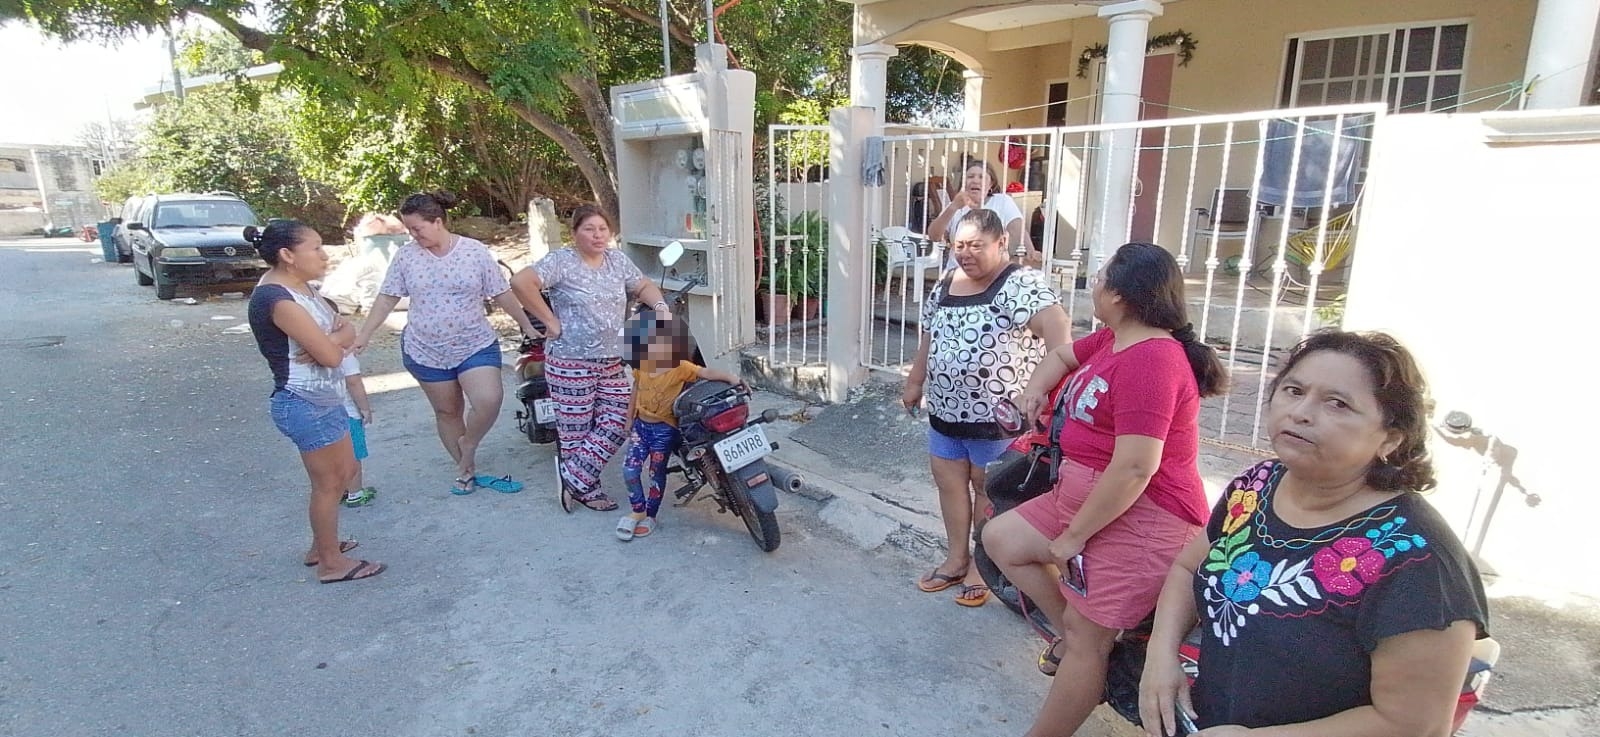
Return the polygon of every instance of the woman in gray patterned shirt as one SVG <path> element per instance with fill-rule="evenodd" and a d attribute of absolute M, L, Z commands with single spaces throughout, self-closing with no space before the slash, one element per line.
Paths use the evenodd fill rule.
<path fill-rule="evenodd" d="M 670 318 L 668 307 L 658 286 L 648 279 L 627 256 L 612 248 L 613 224 L 611 217 L 595 205 L 583 205 L 575 209 L 570 223 L 575 245 L 555 251 L 512 277 L 511 286 L 520 301 L 546 325 L 546 377 L 558 410 L 558 429 L 561 457 L 560 475 L 566 494 L 596 512 L 616 510 L 617 504 L 600 489 L 599 478 L 604 466 L 615 456 L 626 437 L 631 387 L 623 362 L 623 328 L 629 303 L 635 300 Z"/>

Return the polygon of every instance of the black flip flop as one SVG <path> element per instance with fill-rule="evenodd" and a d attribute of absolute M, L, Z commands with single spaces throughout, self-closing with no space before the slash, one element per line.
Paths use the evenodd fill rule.
<path fill-rule="evenodd" d="M 320 583 L 327 584 L 358 580 L 373 577 L 386 571 L 386 564 L 374 563 L 364 560 L 360 560 L 357 565 L 340 578 L 332 579 L 319 579 Z M 362 575 L 364 571 L 372 571 Z"/>

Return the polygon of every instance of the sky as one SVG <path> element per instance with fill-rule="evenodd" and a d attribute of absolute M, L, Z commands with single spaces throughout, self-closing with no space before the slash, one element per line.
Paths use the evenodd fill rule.
<path fill-rule="evenodd" d="M 0 142 L 30 144 L 77 144 L 81 130 L 90 122 L 104 122 L 108 116 L 120 119 L 138 118 L 132 104 L 143 97 L 145 88 L 157 86 L 171 74 L 163 36 L 145 36 L 125 41 L 115 48 L 88 41 L 64 45 L 46 38 L 29 24 L 11 23 L 0 27 L 0 101 Z"/>

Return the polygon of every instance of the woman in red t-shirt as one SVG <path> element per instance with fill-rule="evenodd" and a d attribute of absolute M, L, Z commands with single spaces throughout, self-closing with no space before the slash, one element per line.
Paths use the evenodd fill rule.
<path fill-rule="evenodd" d="M 1226 374 L 1214 351 L 1199 340 L 1188 321 L 1182 273 L 1171 254 L 1155 244 L 1132 243 L 1122 246 L 1090 282 L 1095 317 L 1107 327 L 1051 352 L 1036 369 L 1019 403 L 1024 417 L 1038 416 L 1048 393 L 1064 382 L 1053 415 L 1063 457 L 1056 487 L 988 523 L 983 534 L 985 548 L 1009 578 L 1049 616 L 1059 636 L 1039 656 L 1040 671 L 1052 676 L 1061 668 L 1071 675 L 1055 680 L 1028 737 L 1071 736 L 1101 699 L 1108 655 L 1118 632 L 1136 625 L 1153 610 L 1166 575 L 1177 553 L 1197 534 L 1209 513 L 1197 465 L 1199 399 L 1225 390 Z"/>

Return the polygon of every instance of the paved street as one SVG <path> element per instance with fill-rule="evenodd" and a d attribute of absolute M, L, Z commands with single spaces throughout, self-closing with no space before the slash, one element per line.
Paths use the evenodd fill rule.
<path fill-rule="evenodd" d="M 24 736 L 169 735 L 880 735 L 1021 733 L 1048 683 L 1034 671 L 1035 637 L 997 603 L 973 612 L 910 585 L 923 565 L 892 552 L 864 553 L 816 522 L 805 498 L 783 496 L 783 547 L 771 556 L 757 551 L 738 521 L 701 505 L 666 511 L 656 537 L 624 545 L 611 538 L 612 513 L 563 515 L 549 490 L 550 450 L 529 446 L 515 431 L 509 404 L 485 447 L 481 468 L 530 481 L 521 495 L 448 495 L 449 472 L 421 395 L 399 376 L 393 339 L 368 351 L 376 414 L 367 478 L 381 490 L 375 506 L 343 513 L 343 533 L 362 541 L 357 554 L 391 566 L 373 581 L 320 587 L 299 560 L 307 544 L 304 471 L 264 411 L 270 378 L 250 335 L 222 332 L 243 320 L 245 301 L 199 295 L 197 304 L 161 303 L 123 266 L 90 262 L 97 249 L 73 240 L 0 241 L 0 521 L 0 734 Z M 1098 718 L 1082 734 L 1109 734 Z"/>

